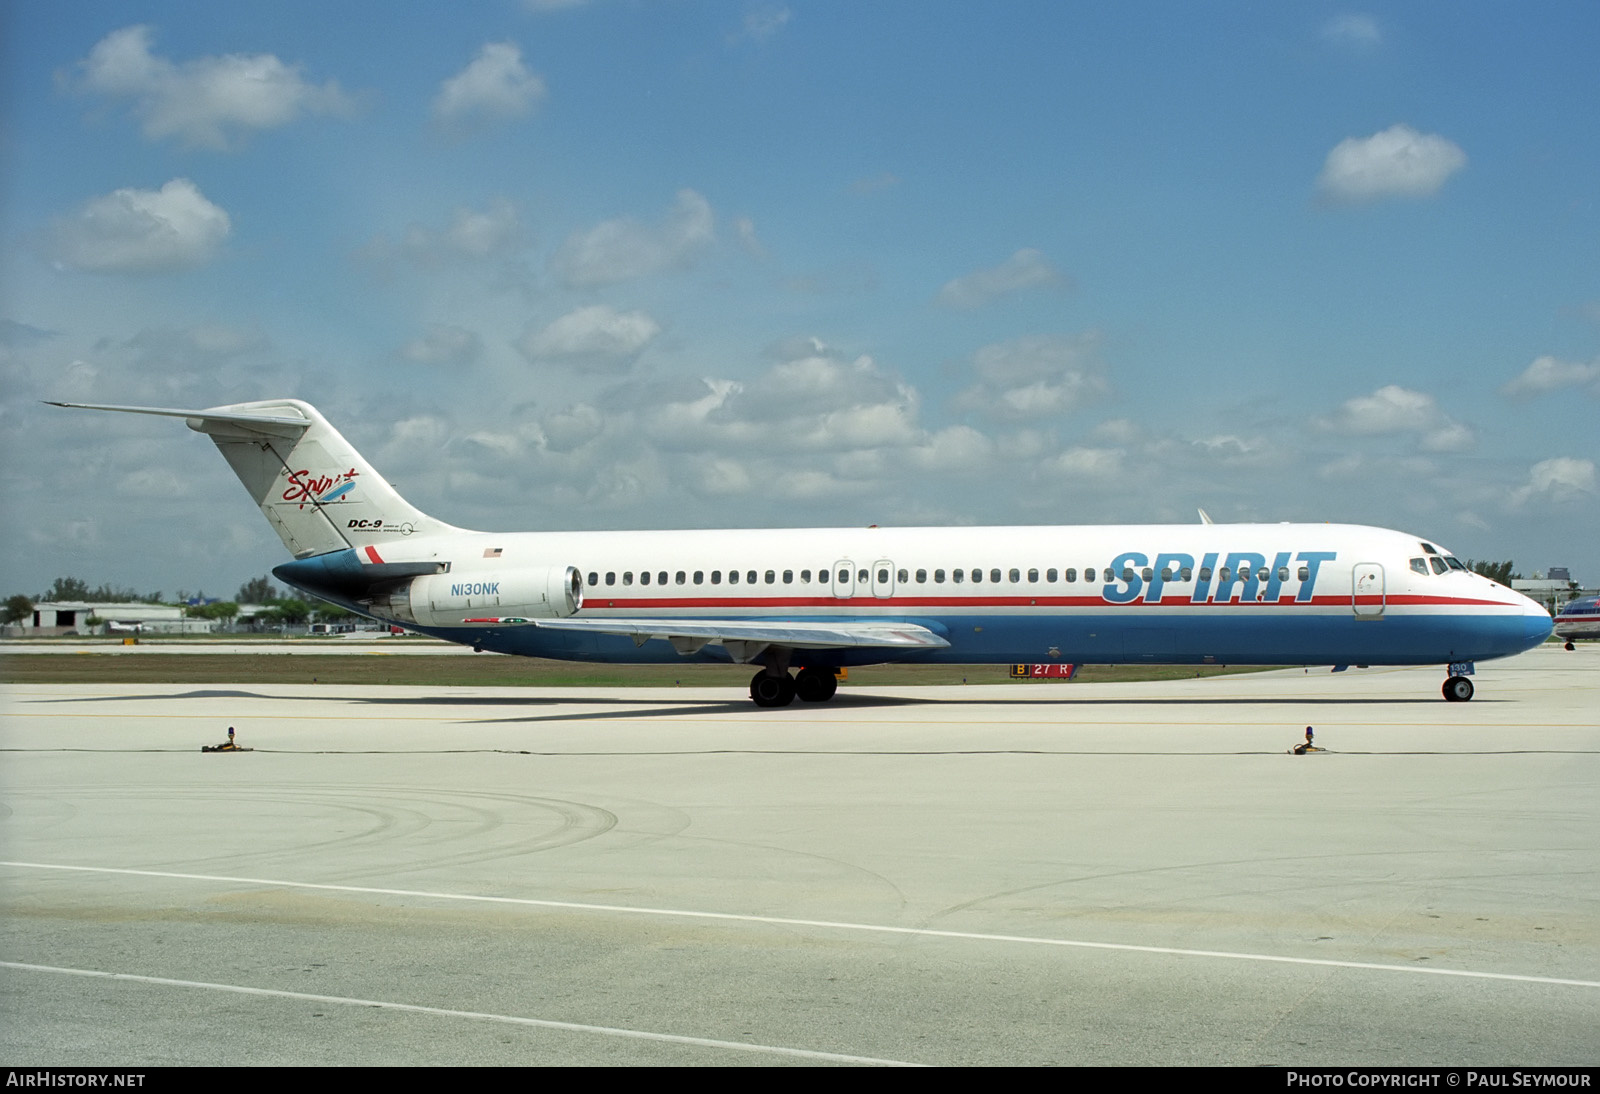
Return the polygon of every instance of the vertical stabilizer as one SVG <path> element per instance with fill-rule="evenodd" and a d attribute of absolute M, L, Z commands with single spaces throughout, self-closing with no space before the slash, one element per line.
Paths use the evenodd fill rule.
<path fill-rule="evenodd" d="M 455 530 L 415 509 L 399 495 L 315 408 L 301 400 L 277 399 L 195 410 L 61 403 L 57 405 L 185 418 L 190 428 L 210 436 L 294 557 L 301 558 L 349 548 L 393 542 L 413 535 Z"/>

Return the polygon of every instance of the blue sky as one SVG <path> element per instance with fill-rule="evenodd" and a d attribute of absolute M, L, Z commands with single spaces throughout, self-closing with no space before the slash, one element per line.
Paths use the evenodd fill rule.
<path fill-rule="evenodd" d="M 315 402 L 417 506 L 461 526 L 507 529 L 844 524 L 1190 522 L 1199 506 L 1219 520 L 1340 520 L 1408 529 L 1472 558 L 1514 558 L 1524 574 L 1554 564 L 1600 582 L 1600 143 L 1595 4 L 1068 4 L 642 2 L 423 4 L 12 3 L 0 9 L 4 173 L 0 178 L 0 353 L 5 591 L 40 592 L 58 573 L 150 589 L 225 592 L 283 560 L 277 540 L 207 442 L 174 424 L 43 408 L 45 398 L 194 407 L 291 394 Z"/>

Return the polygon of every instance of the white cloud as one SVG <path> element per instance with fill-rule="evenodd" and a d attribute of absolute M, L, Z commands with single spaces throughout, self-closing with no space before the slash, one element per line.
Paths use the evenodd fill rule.
<path fill-rule="evenodd" d="M 530 360 L 555 359 L 580 360 L 596 367 L 614 367 L 628 364 L 660 333 L 661 327 L 643 311 L 622 313 L 608 306 L 597 305 L 578 309 L 559 318 L 536 333 L 530 328 L 518 342 L 518 347 Z"/>
<path fill-rule="evenodd" d="M 1600 492 L 1600 479 L 1594 461 L 1569 457 L 1558 457 L 1539 462 L 1530 469 L 1528 481 L 1511 493 L 1511 505 L 1521 507 L 1531 502 L 1553 504 L 1561 504 L 1587 501 Z"/>
<path fill-rule="evenodd" d="M 1588 364 L 1561 360 L 1552 356 L 1546 355 L 1535 359 L 1520 375 L 1501 388 L 1502 395 L 1522 397 L 1546 394 L 1563 388 L 1574 387 L 1586 388 L 1591 395 L 1600 395 L 1600 358 Z"/>
<path fill-rule="evenodd" d="M 626 218 L 607 221 L 568 238 L 552 261 L 563 282 L 569 287 L 592 288 L 650 275 L 689 263 L 699 250 L 711 242 L 714 235 L 714 216 L 706 198 L 690 189 L 679 190 L 672 210 L 662 225 L 651 227 Z"/>
<path fill-rule="evenodd" d="M 1387 385 L 1370 394 L 1349 399 L 1331 416 L 1315 419 L 1313 424 L 1322 431 L 1359 436 L 1412 435 L 1420 451 L 1432 453 L 1453 453 L 1469 450 L 1476 445 L 1476 434 L 1470 427 L 1451 418 L 1439 408 L 1433 396 L 1396 385 Z"/>
<path fill-rule="evenodd" d="M 1069 284 L 1068 280 L 1053 267 L 1041 252 L 1035 249 L 1021 249 L 997 267 L 975 271 L 945 284 L 936 298 L 941 306 L 958 309 L 971 309 L 983 306 L 999 298 L 1037 286 Z"/>
<path fill-rule="evenodd" d="M 510 120 L 527 114 L 546 96 L 545 82 L 524 65 L 519 47 L 510 41 L 484 44 L 476 57 L 464 70 L 443 82 L 433 105 L 433 116 L 438 123 L 450 130 L 465 133 L 491 123 Z"/>
<path fill-rule="evenodd" d="M 770 40 L 788 23 L 792 16 L 790 9 L 783 5 L 771 3 L 760 3 L 748 9 L 742 19 L 739 31 L 730 37 L 730 41 L 748 40 L 760 44 Z"/>
<path fill-rule="evenodd" d="M 172 179 L 159 190 L 121 189 L 86 202 L 74 215 L 55 221 L 45 243 L 48 256 L 61 266 L 94 272 L 149 273 L 195 268 L 212 261 L 231 231 L 229 214 L 205 198 L 191 180 Z"/>
<path fill-rule="evenodd" d="M 527 234 L 516 206 L 506 198 L 495 198 L 482 211 L 461 206 L 453 211 L 449 225 L 440 230 L 417 224 L 409 225 L 397 242 L 382 236 L 377 237 L 359 251 L 362 257 L 381 263 L 402 259 L 430 268 L 449 262 L 478 261 L 508 256 L 526 246 Z"/>
<path fill-rule="evenodd" d="M 1341 203 L 1360 203 L 1392 197 L 1420 197 L 1434 195 L 1451 175 L 1463 168 L 1468 160 L 1461 147 L 1441 136 L 1421 133 L 1407 125 L 1398 124 L 1367 138 L 1348 138 L 1338 144 L 1328 155 L 1318 181 L 1319 192 L 1327 199 Z"/>
<path fill-rule="evenodd" d="M 1325 23 L 1320 31 L 1323 39 L 1336 45 L 1363 50 L 1375 48 L 1383 43 L 1383 34 L 1377 22 L 1372 16 L 1359 13 L 1347 13 L 1336 16 Z"/>
<path fill-rule="evenodd" d="M 304 81 L 298 66 L 287 65 L 272 54 L 231 54 L 203 57 L 179 65 L 150 53 L 151 31 L 148 26 L 132 26 L 107 34 L 80 64 L 82 90 L 120 99 L 131 99 L 133 113 L 141 119 L 144 134 L 151 139 L 179 138 L 188 144 L 222 149 L 228 146 L 229 130 L 264 130 L 283 126 L 304 114 L 350 115 L 355 105 L 333 80 L 319 86 Z"/>
<path fill-rule="evenodd" d="M 1105 396 L 1110 391 L 1096 354 L 1098 338 L 1092 334 L 1070 339 L 1057 336 L 1031 336 L 983 347 L 974 355 L 973 365 L 980 382 L 958 395 L 952 404 L 960 411 L 975 411 L 993 420 L 1016 421 L 1056 416 L 1079 408 Z"/>
<path fill-rule="evenodd" d="M 443 324 L 433 324 L 420 335 L 403 345 L 399 353 L 406 359 L 417 363 L 461 366 L 469 364 L 481 355 L 482 343 L 478 335 L 458 326 Z"/>

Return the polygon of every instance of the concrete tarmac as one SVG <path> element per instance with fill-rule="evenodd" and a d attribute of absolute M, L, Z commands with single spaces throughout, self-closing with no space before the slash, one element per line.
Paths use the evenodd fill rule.
<path fill-rule="evenodd" d="M 295 1064 L 928 1064 L 1595 1065 L 1600 1058 L 1600 652 L 1593 644 L 1480 665 L 1473 702 L 1441 700 L 1442 669 L 1296 670 L 1169 682 L 843 690 L 832 704 L 760 711 L 733 690 L 447 689 L 265 685 L 8 685 L 0 713 L 0 1053 L 14 1065 Z M 252 752 L 202 755 L 232 724 Z M 1289 755 L 1309 722 L 1326 753 Z"/>

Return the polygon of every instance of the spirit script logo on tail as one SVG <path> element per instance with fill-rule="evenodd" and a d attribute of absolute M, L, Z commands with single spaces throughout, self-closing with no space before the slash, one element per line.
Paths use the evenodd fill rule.
<path fill-rule="evenodd" d="M 284 472 L 287 486 L 282 495 L 283 502 L 297 503 L 299 509 L 304 509 L 307 504 L 318 505 L 335 504 L 347 500 L 357 484 L 353 481 L 358 475 L 358 471 L 352 468 L 342 474 L 334 475 L 314 475 L 307 469 Z"/>

